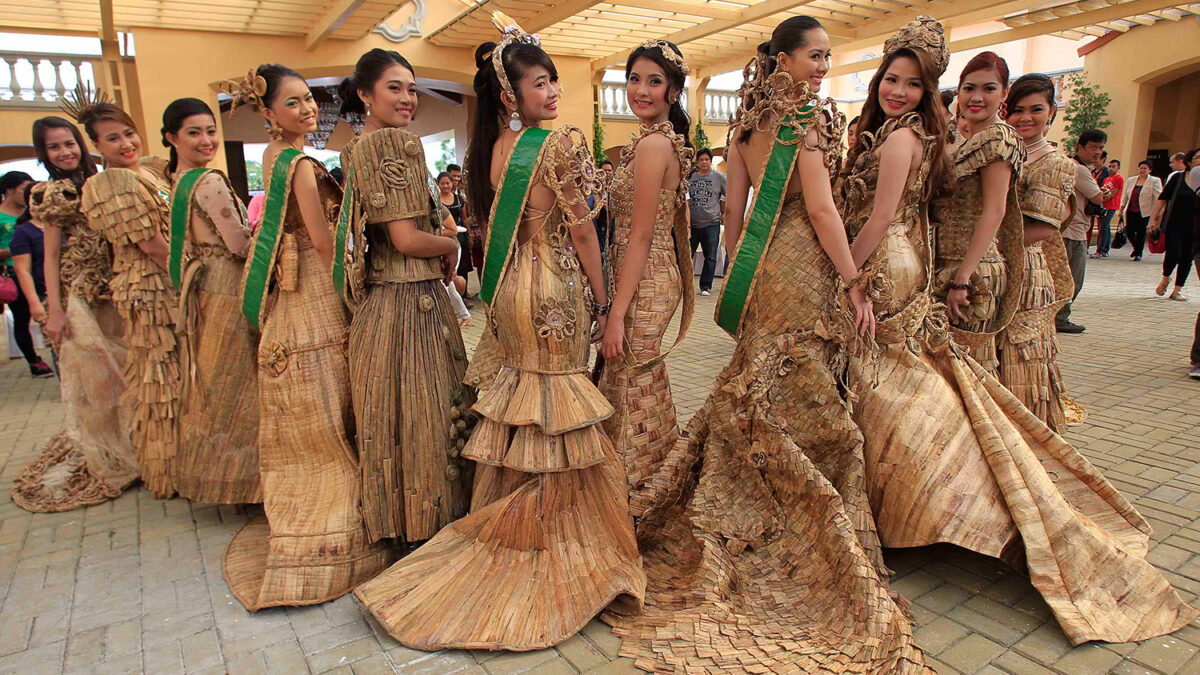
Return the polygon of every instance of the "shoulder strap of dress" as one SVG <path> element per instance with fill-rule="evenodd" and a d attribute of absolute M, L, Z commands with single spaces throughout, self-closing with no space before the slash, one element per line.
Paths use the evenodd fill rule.
<path fill-rule="evenodd" d="M 268 187 L 260 224 L 253 237 L 243 275 L 242 311 L 253 330 L 261 330 L 263 319 L 262 312 L 269 290 L 271 273 L 274 267 L 288 202 L 295 168 L 306 156 L 301 151 L 289 148 L 282 151 L 272 165 L 268 180 Z"/>
<path fill-rule="evenodd" d="M 211 170 L 203 168 L 195 168 L 186 172 L 176 181 L 171 195 L 168 270 L 172 285 L 176 290 L 180 290 L 182 284 L 186 236 L 191 213 L 193 191 L 199 180 Z"/>

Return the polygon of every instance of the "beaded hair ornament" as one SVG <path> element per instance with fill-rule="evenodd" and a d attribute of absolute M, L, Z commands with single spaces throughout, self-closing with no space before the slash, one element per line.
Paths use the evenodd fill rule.
<path fill-rule="evenodd" d="M 90 84 L 79 81 L 73 91 L 65 95 L 60 103 L 60 108 L 68 115 L 77 122 L 81 122 L 81 120 L 86 113 L 97 105 L 107 103 L 113 103 L 113 101 L 106 93 L 99 89 L 93 89 Z"/>
<path fill-rule="evenodd" d="M 899 32 L 888 39 L 884 44 L 885 56 L 901 49 L 919 50 L 928 53 L 937 69 L 936 76 L 940 77 L 948 67 L 949 55 L 946 45 L 943 25 L 931 17 L 922 15 L 902 28 Z"/>
<path fill-rule="evenodd" d="M 252 68 L 245 77 L 240 80 L 227 80 L 220 85 L 220 90 L 232 97 L 232 101 L 229 114 L 232 116 L 237 107 L 244 105 L 250 105 L 256 110 L 261 110 L 264 106 L 262 97 L 266 94 L 267 86 L 266 79 L 257 74 L 256 69 Z"/>
<path fill-rule="evenodd" d="M 515 92 L 508 78 L 503 65 L 503 51 L 513 43 L 522 43 L 540 47 L 540 40 L 537 35 L 532 35 L 525 32 L 513 19 L 499 10 L 493 12 L 492 19 L 494 25 L 503 35 L 490 54 L 494 69 L 504 91 L 515 98 Z"/>
<path fill-rule="evenodd" d="M 663 57 L 677 66 L 685 76 L 690 74 L 690 70 L 680 53 L 675 50 L 668 42 L 660 39 L 651 39 L 641 43 L 640 48 L 648 50 L 651 49 L 657 49 L 662 53 Z"/>

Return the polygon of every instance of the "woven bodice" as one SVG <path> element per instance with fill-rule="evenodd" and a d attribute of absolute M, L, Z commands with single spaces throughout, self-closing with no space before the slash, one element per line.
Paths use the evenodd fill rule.
<path fill-rule="evenodd" d="M 994 161 L 1003 161 L 1013 166 L 1014 178 L 1018 178 L 1025 156 L 1023 144 L 1013 128 L 1003 123 L 996 123 L 952 148 L 953 162 L 950 194 L 935 201 L 932 207 L 932 217 L 936 224 L 936 251 L 939 261 L 962 261 L 983 211 L 982 168 Z M 984 256 L 983 261 L 1001 260 L 994 241 Z"/>
<path fill-rule="evenodd" d="M 1058 227 L 1062 224 L 1069 215 L 1067 208 L 1074 190 L 1075 171 L 1072 160 L 1058 153 L 1051 148 L 1029 158 L 1023 168 L 1022 174 L 1016 183 L 1018 198 L 1023 215 L 1027 218 Z"/>
<path fill-rule="evenodd" d="M 33 217 L 61 230 L 64 238 L 60 254 L 60 280 L 65 302 L 67 291 L 81 296 L 89 303 L 111 299 L 109 283 L 113 275 L 111 245 L 99 232 L 90 228 L 80 206 L 80 191 L 69 179 L 37 183 L 31 190 L 30 207 Z"/>
<path fill-rule="evenodd" d="M 633 163 L 638 143 L 650 134 L 662 134 L 672 142 L 680 162 L 680 181 L 675 190 L 659 189 L 651 249 L 674 253 L 672 230 L 677 213 L 686 207 L 686 177 L 692 167 L 694 151 L 686 147 L 682 136 L 675 133 L 670 123 L 665 122 L 649 127 L 640 127 L 638 132 L 632 135 L 630 143 L 622 149 L 620 164 L 614 173 L 609 200 L 609 204 L 613 217 L 613 242 L 621 251 L 627 246 L 630 234 L 634 199 L 634 178 Z"/>
<path fill-rule="evenodd" d="M 113 247 L 113 275 L 110 285 L 114 300 L 120 303 L 155 302 L 170 285 L 166 272 L 137 245 L 158 236 L 168 239 L 169 189 L 163 176 L 155 175 L 153 179 L 138 171 L 122 168 L 111 168 L 87 180 L 83 192 L 82 209 L 87 214 L 89 226 L 100 233 Z"/>

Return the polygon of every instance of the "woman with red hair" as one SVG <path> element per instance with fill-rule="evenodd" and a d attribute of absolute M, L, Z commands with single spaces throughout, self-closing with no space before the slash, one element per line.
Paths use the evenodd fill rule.
<path fill-rule="evenodd" d="M 969 60 L 960 77 L 956 115 L 965 133 L 951 149 L 950 193 L 932 202 L 931 217 L 936 224 L 935 294 L 944 301 L 954 337 L 984 369 L 995 376 L 999 371 L 995 337 L 1011 319 L 1018 304 L 1024 267 L 1021 211 L 1017 203 L 1016 180 L 1025 159 L 1025 147 L 1013 127 L 1001 121 L 1003 103 L 1008 92 L 1009 71 L 1005 60 L 989 50 Z"/>

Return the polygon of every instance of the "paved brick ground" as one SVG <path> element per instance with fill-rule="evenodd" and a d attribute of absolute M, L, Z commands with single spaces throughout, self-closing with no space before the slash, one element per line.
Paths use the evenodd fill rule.
<path fill-rule="evenodd" d="M 629 661 L 616 658 L 620 642 L 598 621 L 556 649 L 532 653 L 417 652 L 396 644 L 350 596 L 318 607 L 267 610 L 249 615 L 231 596 L 221 576 L 220 559 L 228 540 L 249 516 L 245 509 L 156 500 L 140 487 L 105 505 L 63 514 L 28 514 L 11 503 L 7 495 L 13 478 L 60 425 L 62 417 L 55 380 L 33 381 L 20 361 L 0 367 L 0 672 L 230 672 L 451 673 L 496 675 L 525 672 L 543 675 L 636 672 Z M 1063 337 L 1062 365 L 1069 386 L 1091 413 L 1088 424 L 1072 429 L 1068 437 L 1134 501 L 1155 528 L 1151 558 L 1190 600 L 1200 592 L 1200 383 L 1186 378 L 1187 353 L 1199 300 L 1178 304 L 1152 296 L 1158 262 L 1152 257 L 1137 265 L 1123 258 L 1089 262 L 1088 281 L 1075 317 L 1090 328 L 1084 335 Z M 1137 644 L 1070 646 L 1026 578 L 988 559 L 946 546 L 888 552 L 887 560 L 897 573 L 894 588 L 912 600 L 920 641 L 942 673 L 1200 673 L 1200 627 L 1192 625 L 1174 635 Z M 683 420 L 701 405 L 716 374 L 732 352 L 732 342 L 711 324 L 715 296 L 699 299 L 700 320 L 686 343 L 668 363 Z M 471 344 L 479 337 L 479 319 L 467 334 Z"/>

